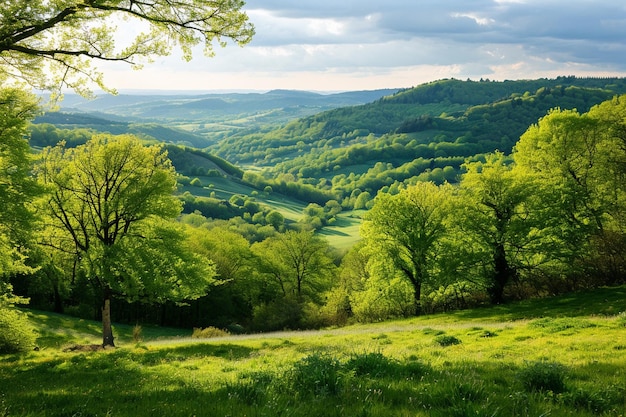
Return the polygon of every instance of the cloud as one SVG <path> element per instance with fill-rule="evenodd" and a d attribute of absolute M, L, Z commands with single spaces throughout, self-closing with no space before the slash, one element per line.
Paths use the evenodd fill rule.
<path fill-rule="evenodd" d="M 559 75 L 626 75 L 626 5 L 620 0 L 483 0 L 341 0 L 301 0 L 297 2 L 285 0 L 248 0 L 245 8 L 256 27 L 256 35 L 251 43 L 242 49 L 230 44 L 226 49 L 217 48 L 215 58 L 204 58 L 199 51 L 191 63 L 183 63 L 176 57 L 161 59 L 146 73 L 142 83 L 160 73 L 180 74 L 200 80 L 196 85 L 206 89 L 251 84 L 250 79 L 258 79 L 258 85 L 286 88 L 295 85 L 302 89 L 324 90 L 326 86 L 342 85 L 347 89 L 362 89 L 405 86 L 412 74 L 416 81 L 407 86 L 443 77 L 504 79 Z M 168 78 L 172 85 L 184 85 L 183 80 Z"/>

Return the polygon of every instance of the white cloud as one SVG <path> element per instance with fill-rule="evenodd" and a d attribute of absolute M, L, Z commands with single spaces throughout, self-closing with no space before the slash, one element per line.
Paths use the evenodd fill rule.
<path fill-rule="evenodd" d="M 365 89 L 409 86 L 445 77 L 507 79 L 563 75 L 626 75 L 626 7 L 622 0 L 488 0 L 341 0 L 299 0 L 248 0 L 246 9 L 256 28 L 256 35 L 251 44 L 243 48 L 230 45 L 225 49 L 217 48 L 215 58 L 205 58 L 199 50 L 192 62 L 184 63 L 176 56 L 160 59 L 139 73 L 127 71 L 125 67 L 106 66 L 106 79 L 115 88 L 171 88 L 175 89 L 254 88 L 292 88 L 316 90 Z"/>

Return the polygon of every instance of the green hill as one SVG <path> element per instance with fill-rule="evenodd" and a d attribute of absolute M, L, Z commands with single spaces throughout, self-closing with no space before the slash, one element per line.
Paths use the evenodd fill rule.
<path fill-rule="evenodd" d="M 53 128 L 69 131 L 74 130 L 85 130 L 97 132 L 105 132 L 117 135 L 129 133 L 147 139 L 155 140 L 161 142 L 178 144 L 197 147 L 205 147 L 210 143 L 207 138 L 174 126 L 168 126 L 156 123 L 142 123 L 123 121 L 106 115 L 98 114 L 53 112 L 49 112 L 38 117 L 33 121 L 32 136 L 33 144 L 37 146 L 48 146 L 56 144 L 60 138 L 52 133 Z"/>
<path fill-rule="evenodd" d="M 499 150 L 508 153 L 524 131 L 552 108 L 575 109 L 584 113 L 592 106 L 619 94 L 626 94 L 626 80 L 615 78 L 589 78 L 561 77 L 556 79 L 499 82 L 443 80 L 408 89 L 364 105 L 339 108 L 296 120 L 278 128 L 234 133 L 229 137 L 209 147 L 211 151 L 236 164 L 264 169 L 265 178 L 274 178 L 287 174 L 296 182 L 314 185 L 343 202 L 354 192 L 366 191 L 373 195 L 383 188 L 407 181 L 424 180 L 455 182 L 464 159 Z M 348 200 L 344 205 L 351 207 Z"/>

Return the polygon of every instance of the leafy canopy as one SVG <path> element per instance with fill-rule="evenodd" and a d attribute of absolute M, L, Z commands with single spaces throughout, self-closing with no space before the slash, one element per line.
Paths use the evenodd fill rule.
<path fill-rule="evenodd" d="M 21 249 L 28 240 L 28 236 L 34 226 L 34 215 L 29 203 L 32 198 L 37 194 L 37 187 L 30 175 L 31 161 L 29 144 L 25 138 L 27 134 L 28 121 L 34 117 L 37 111 L 37 100 L 30 94 L 17 89 L 1 88 L 0 93 L 0 267 L 0 275 L 16 272 L 24 268 L 24 254 Z"/>
<path fill-rule="evenodd" d="M 89 92 L 86 86 L 89 81 L 104 89 L 102 74 L 90 66 L 92 60 L 125 62 L 139 68 L 143 59 L 149 61 L 150 57 L 169 55 L 175 46 L 180 47 L 186 60 L 191 60 L 193 47 L 203 43 L 205 55 L 212 56 L 214 41 L 224 47 L 228 38 L 241 46 L 251 41 L 254 30 L 242 8 L 245 3 L 241 0 L 187 0 L 183 1 L 163 0 L 13 0 L 0 5 L 0 77 L 21 79 L 37 88 L 55 91 L 63 87 L 69 87 L 84 94 Z M 131 40 L 120 46 L 122 35 L 118 31 L 120 26 L 124 27 L 124 36 Z"/>

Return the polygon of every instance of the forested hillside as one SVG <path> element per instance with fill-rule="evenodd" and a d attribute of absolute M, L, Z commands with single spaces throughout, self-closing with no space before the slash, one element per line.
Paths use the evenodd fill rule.
<path fill-rule="evenodd" d="M 626 81 L 622 79 L 560 77 L 555 79 L 504 82 L 443 80 L 408 89 L 361 106 L 346 107 L 321 113 L 288 123 L 283 127 L 236 133 L 208 148 L 235 164 L 264 168 L 263 177 L 270 181 L 279 177 L 283 181 L 314 185 L 329 198 L 339 199 L 345 207 L 354 208 L 354 200 L 349 198 L 353 192 L 367 192 L 373 195 L 383 188 L 417 180 L 430 180 L 437 183 L 458 181 L 460 165 L 467 159 L 496 150 L 508 153 L 525 130 L 553 108 L 570 109 L 586 112 L 594 105 L 626 91 Z"/>

